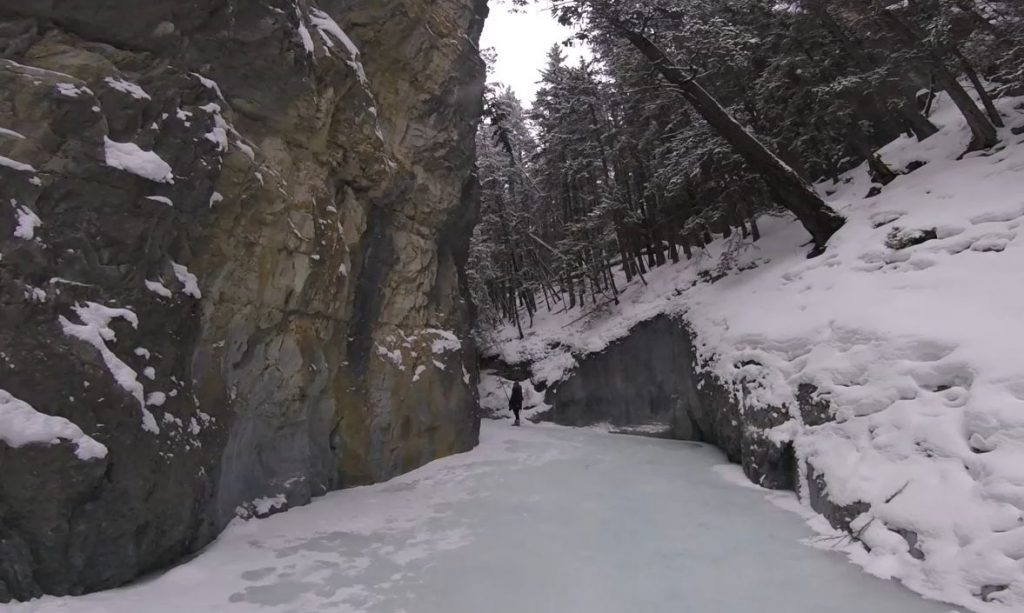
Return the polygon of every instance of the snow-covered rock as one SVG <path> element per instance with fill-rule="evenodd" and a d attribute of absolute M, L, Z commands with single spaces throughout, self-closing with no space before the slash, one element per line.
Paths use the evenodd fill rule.
<path fill-rule="evenodd" d="M 27 403 L 0 389 L 0 441 L 14 448 L 32 444 L 52 445 L 62 440 L 72 443 L 75 447 L 75 455 L 82 460 L 100 459 L 106 457 L 108 452 L 106 447 L 91 437 L 84 434 L 80 428 L 65 418 L 45 414 L 38 411 Z"/>

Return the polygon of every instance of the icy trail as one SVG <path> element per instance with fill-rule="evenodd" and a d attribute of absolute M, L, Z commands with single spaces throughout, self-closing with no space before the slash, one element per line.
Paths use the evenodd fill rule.
<path fill-rule="evenodd" d="M 469 453 L 444 459 L 386 483 L 333 493 L 307 506 L 262 520 L 237 521 L 209 548 L 192 561 L 135 586 L 76 598 L 48 598 L 6 608 L 7 613 L 49 612 L 76 613 L 248 612 L 375 612 L 442 613 L 687 611 L 695 613 L 820 613 L 942 613 L 951 607 L 923 600 L 896 584 L 869 577 L 838 554 L 800 544 L 813 535 L 798 516 L 766 501 L 764 491 L 738 486 L 721 477 L 735 474 L 716 450 L 699 444 L 546 426 L 509 427 L 508 422 L 484 421 L 479 448 Z"/>

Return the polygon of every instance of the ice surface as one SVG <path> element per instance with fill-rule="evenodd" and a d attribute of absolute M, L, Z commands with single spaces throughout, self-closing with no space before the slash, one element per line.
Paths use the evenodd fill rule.
<path fill-rule="evenodd" d="M 484 421 L 480 447 L 469 453 L 444 459 L 386 483 L 332 493 L 306 506 L 261 520 L 236 521 L 196 559 L 135 586 L 79 597 L 53 598 L 9 606 L 6 613 L 50 613 L 307 612 L 316 611 L 394 613 L 622 613 L 626 612 L 763 613 L 946 613 L 951 607 L 923 600 L 896 584 L 866 576 L 837 554 L 808 547 L 798 541 L 814 537 L 799 517 L 767 502 L 762 493 L 728 484 L 712 468 L 725 462 L 717 450 L 698 444 L 545 426 L 510 427 L 507 423 Z"/>

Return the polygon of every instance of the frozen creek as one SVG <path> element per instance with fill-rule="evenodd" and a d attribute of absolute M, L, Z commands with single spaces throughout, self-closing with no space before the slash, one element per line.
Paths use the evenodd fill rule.
<path fill-rule="evenodd" d="M 949 612 L 952 606 L 924 600 L 895 583 L 869 577 L 839 554 L 800 542 L 817 539 L 801 517 L 780 507 L 795 504 L 789 494 L 771 494 L 738 484 L 736 467 L 724 467 L 719 451 L 701 444 L 540 425 L 512 428 L 508 422 L 484 421 L 480 447 L 469 453 L 440 460 L 386 483 L 332 493 L 307 506 L 261 520 L 236 521 L 205 551 L 187 563 L 128 587 L 75 598 L 47 598 L 4 608 L 5 613 L 249 612 L 372 612 L 443 613 L 687 611 L 697 613 L 819 613 L 902 613 Z"/>

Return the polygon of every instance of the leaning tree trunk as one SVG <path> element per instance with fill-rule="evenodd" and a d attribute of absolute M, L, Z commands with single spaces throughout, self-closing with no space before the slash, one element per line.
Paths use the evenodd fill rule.
<path fill-rule="evenodd" d="M 695 79 L 686 74 L 671 61 L 660 48 L 642 34 L 625 27 L 618 21 L 608 18 L 609 22 L 627 38 L 683 96 L 708 123 L 759 175 L 779 200 L 780 204 L 792 212 L 811 235 L 815 248 L 812 254 L 821 253 L 828 240 L 845 222 L 844 218 L 829 207 L 798 174 L 785 164 L 733 118 Z"/>
<path fill-rule="evenodd" d="M 923 49 L 926 53 L 932 69 L 935 82 L 947 92 L 966 120 L 973 136 L 968 151 L 991 148 L 998 143 L 998 135 L 995 127 L 959 82 L 955 74 L 948 68 L 942 55 L 930 46 L 911 24 L 906 22 L 892 10 L 890 10 L 878 0 L 874 0 L 875 12 L 881 21 L 913 48 Z"/>
<path fill-rule="evenodd" d="M 934 69 L 935 78 L 938 85 L 947 92 L 966 120 L 973 136 L 968 150 L 972 151 L 991 148 L 998 143 L 998 135 L 996 129 L 952 73 L 940 62 L 934 62 Z"/>
<path fill-rule="evenodd" d="M 975 89 L 989 119 L 995 127 L 1002 128 L 1004 124 L 998 110 L 976 71 L 967 59 L 959 50 L 954 49 L 954 52 L 959 61 L 964 72 Z"/>

